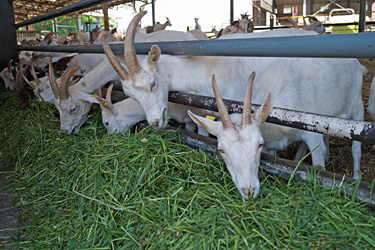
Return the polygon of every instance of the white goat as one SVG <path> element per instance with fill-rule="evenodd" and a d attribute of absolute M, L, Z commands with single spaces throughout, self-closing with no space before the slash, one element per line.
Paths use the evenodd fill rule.
<path fill-rule="evenodd" d="M 67 44 L 67 38 L 65 34 L 64 34 L 60 36 L 56 39 L 57 44 L 59 45 L 63 45 Z"/>
<path fill-rule="evenodd" d="M 78 83 L 73 86 L 63 88 L 62 92 L 66 92 L 61 98 L 59 94 L 55 97 L 55 106 L 59 111 L 60 115 L 61 129 L 70 133 L 73 131 L 78 132 L 81 126 L 85 121 L 90 110 L 93 101 L 91 95 L 97 91 L 101 87 L 111 80 L 120 80 L 119 76 L 107 60 L 102 60 L 94 69 L 86 74 Z M 193 35 L 183 32 L 165 30 L 147 34 L 139 34 L 138 39 L 139 42 L 164 41 L 198 40 Z M 119 56 L 116 60 L 124 61 L 123 57 Z"/>
<path fill-rule="evenodd" d="M 164 118 L 168 111 L 168 91 L 181 91 L 212 96 L 209 77 L 215 74 L 219 80 L 218 85 L 226 99 L 240 100 L 243 93 L 249 72 L 257 71 L 259 84 L 255 81 L 254 98 L 255 102 L 259 103 L 263 102 L 270 91 L 278 101 L 276 106 L 290 109 L 317 113 L 356 120 L 363 120 L 364 113 L 361 95 L 362 79 L 364 67 L 355 59 L 309 58 L 234 57 L 186 56 L 186 57 L 166 55 L 161 56 L 160 48 L 154 44 L 148 56 L 135 56 L 134 41 L 135 28 L 142 17 L 147 12 L 140 12 L 130 23 L 124 43 L 125 59 L 128 72 L 119 64 L 107 44 L 103 42 L 103 47 L 110 62 L 121 78 L 123 87 L 125 93 L 136 100 L 145 110 L 147 121 L 156 128 L 164 128 L 168 122 Z M 313 165 L 325 165 L 326 148 L 322 134 L 282 127 L 270 124 L 267 134 L 267 146 L 272 149 L 276 147 L 282 149 L 291 142 L 301 140 L 307 144 L 312 156 Z M 361 149 L 361 143 L 353 140 L 354 177 L 358 177 Z"/>
<path fill-rule="evenodd" d="M 61 83 L 59 88 L 57 85 L 53 75 L 52 63 L 50 61 L 50 82 L 54 95 L 55 100 L 54 101 L 55 105 L 59 112 L 60 116 L 61 130 L 70 133 L 73 131 L 78 132 L 81 126 L 86 120 L 92 103 L 98 103 L 96 98 L 91 95 L 96 92 L 98 88 L 104 86 L 109 81 L 119 79 L 119 78 L 115 71 L 110 68 L 107 60 L 103 60 L 97 67 L 82 77 L 77 83 L 72 86 L 70 85 L 70 81 L 65 78 L 61 77 Z M 73 66 L 67 69 L 69 78 L 81 67 L 78 66 Z M 70 72 L 74 70 L 71 74 Z"/>
<path fill-rule="evenodd" d="M 90 42 L 90 34 L 89 32 L 79 31 L 76 34 L 76 39 L 79 45 L 80 44 L 86 44 Z"/>
<path fill-rule="evenodd" d="M 102 37 L 105 36 L 108 42 L 116 42 L 117 40 L 117 39 L 114 35 L 117 31 L 117 29 L 115 28 L 110 31 L 101 31 L 96 39 L 94 39 L 94 44 L 101 44 Z"/>
<path fill-rule="evenodd" d="M 370 94 L 368 104 L 367 111 L 371 114 L 373 119 L 375 120 L 375 74 L 371 84 Z"/>
<path fill-rule="evenodd" d="M 11 65 L 13 62 L 13 60 L 10 60 L 7 67 L 3 69 L 0 73 L 0 77 L 4 80 L 5 87 L 10 90 L 16 90 L 16 82 L 14 77 L 12 71 L 13 70 Z"/>
<path fill-rule="evenodd" d="M 272 109 L 272 98 L 269 93 L 263 105 L 253 114 L 251 114 L 251 101 L 252 89 L 255 75 L 254 71 L 249 78 L 247 87 L 245 93 L 242 116 L 237 114 L 232 116 L 235 123 L 230 118 L 224 103 L 219 93 L 215 80 L 215 76 L 212 77 L 212 84 L 217 103 L 218 108 L 220 115 L 221 121 L 217 122 L 211 120 L 194 114 L 189 110 L 188 114 L 197 125 L 205 129 L 210 133 L 218 137 L 218 149 L 224 160 L 235 184 L 241 194 L 245 199 L 249 199 L 250 191 L 253 199 L 257 196 L 260 189 L 260 185 L 258 177 L 258 173 L 260 157 L 264 142 L 260 129 L 260 125 L 265 121 Z"/>
<path fill-rule="evenodd" d="M 146 28 L 146 32 L 149 33 L 155 32 L 158 31 L 165 30 L 167 26 L 172 26 L 171 22 L 170 22 L 169 18 L 166 17 L 167 20 L 166 21 L 164 24 L 160 24 L 160 22 L 158 22 L 153 26 L 147 26 Z"/>
<path fill-rule="evenodd" d="M 43 101 L 54 104 L 54 97 L 52 91 L 50 87 L 49 77 L 47 76 L 40 78 L 37 77 L 34 67 L 33 63 L 31 67 L 32 67 L 31 71 L 34 81 L 29 81 L 21 71 L 21 73 L 24 80 L 33 90 L 34 93 L 38 100 Z"/>
<path fill-rule="evenodd" d="M 119 102 L 112 104 L 111 97 L 113 86 L 113 84 L 111 84 L 108 89 L 106 95 L 106 99 L 103 98 L 101 92 L 101 87 L 99 90 L 99 96 L 96 97 L 99 102 L 101 108 L 102 114 L 102 120 L 104 125 L 107 129 L 108 134 L 119 132 L 126 132 L 133 126 L 137 123 L 146 119 L 145 113 L 141 106 L 138 103 L 138 102 L 131 98 L 127 98 Z M 170 117 L 180 123 L 185 124 L 185 128 L 189 131 L 194 132 L 196 126 L 187 114 L 187 111 L 190 109 L 201 116 L 212 112 L 205 112 L 204 110 L 198 109 L 175 103 L 170 102 L 168 103 L 169 109 L 169 113 Z M 198 133 L 202 135 L 208 136 L 207 132 L 198 126 Z"/>
<path fill-rule="evenodd" d="M 198 23 L 199 19 L 200 18 L 194 18 L 195 24 L 195 29 L 197 30 L 201 30 L 201 25 Z"/>
<path fill-rule="evenodd" d="M 254 30 L 254 25 L 250 19 L 249 19 L 247 14 L 241 14 L 241 19 L 232 23 L 232 24 L 228 26 L 224 29 L 220 30 L 220 31 L 218 35 L 219 37 L 222 35 L 240 33 L 252 33 Z"/>

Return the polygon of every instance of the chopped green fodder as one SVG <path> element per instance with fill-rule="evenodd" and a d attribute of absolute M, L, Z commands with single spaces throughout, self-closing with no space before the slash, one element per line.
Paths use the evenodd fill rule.
<path fill-rule="evenodd" d="M 269 175 L 261 181 L 261 191 L 256 200 L 244 201 L 235 187 L 219 154 L 209 155 L 203 151 L 192 149 L 182 143 L 174 131 L 156 131 L 148 128 L 126 134 L 107 135 L 98 111 L 93 111 L 91 117 L 78 134 L 66 134 L 59 131 L 58 111 L 51 105 L 33 100 L 31 110 L 20 110 L 16 95 L 9 92 L 1 92 L 1 137 L 0 158 L 1 174 L 14 181 L 13 189 L 17 198 L 16 206 L 20 209 L 20 218 L 24 225 L 15 239 L 17 248 L 36 249 L 249 249 L 365 249 L 375 248 L 375 224 L 372 211 L 360 204 L 353 202 L 339 190 L 332 190 L 321 186 L 314 180 L 308 183 L 286 181 Z"/>

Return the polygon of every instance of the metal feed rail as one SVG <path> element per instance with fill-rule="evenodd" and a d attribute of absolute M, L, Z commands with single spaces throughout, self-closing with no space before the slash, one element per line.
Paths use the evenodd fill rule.
<path fill-rule="evenodd" d="M 345 58 L 375 58 L 375 33 L 362 33 L 358 34 L 344 34 L 330 35 L 308 36 L 285 37 L 271 38 L 260 38 L 221 40 L 206 40 L 188 41 L 166 42 L 142 43 L 136 43 L 135 47 L 137 54 L 147 54 L 153 44 L 157 44 L 160 48 L 163 54 L 180 55 L 211 56 L 248 56 L 271 57 L 322 57 Z M 60 52 L 97 53 L 104 53 L 102 46 L 100 45 L 83 45 L 61 46 L 19 46 L 19 50 L 36 51 Z M 115 54 L 123 54 L 123 43 L 109 44 Z"/>

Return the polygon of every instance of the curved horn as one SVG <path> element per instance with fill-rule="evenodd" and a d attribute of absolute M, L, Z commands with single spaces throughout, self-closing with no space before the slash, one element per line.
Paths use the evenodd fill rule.
<path fill-rule="evenodd" d="M 38 86 L 42 83 L 41 82 L 37 75 L 36 74 L 34 67 L 34 65 L 35 64 L 31 63 L 31 72 L 34 80 Z"/>
<path fill-rule="evenodd" d="M 52 63 L 52 59 L 50 57 L 49 62 L 49 73 L 50 85 L 56 99 L 60 98 L 60 90 L 56 82 L 55 76 L 54 75 Z"/>
<path fill-rule="evenodd" d="M 13 59 L 11 59 L 8 64 L 8 71 L 10 74 L 11 70 L 12 72 L 11 65 L 13 63 Z"/>
<path fill-rule="evenodd" d="M 70 79 L 77 70 L 80 69 L 80 66 L 71 66 L 63 73 L 60 79 L 61 79 L 60 88 L 60 99 L 63 100 L 67 100 L 69 97 L 69 93 Z"/>
<path fill-rule="evenodd" d="M 245 94 L 244 102 L 243 104 L 242 119 L 241 128 L 243 128 L 252 123 L 251 105 L 252 89 L 255 76 L 255 72 L 252 72 L 248 80 L 246 89 Z"/>
<path fill-rule="evenodd" d="M 114 86 L 112 83 L 107 90 L 106 96 L 106 100 L 109 106 L 110 105 L 112 104 L 111 98 L 112 92 Z"/>
<path fill-rule="evenodd" d="M 221 120 L 222 120 L 223 128 L 225 130 L 230 129 L 234 130 L 234 126 L 230 118 L 225 105 L 220 95 L 216 82 L 215 75 L 213 75 L 212 78 L 212 85 L 214 93 L 216 99 L 217 105 Z"/>
<path fill-rule="evenodd" d="M 299 29 L 298 25 L 292 18 L 288 17 L 286 17 L 286 21 L 287 20 L 292 23 L 293 27 Z"/>
<path fill-rule="evenodd" d="M 129 76 L 125 69 L 123 68 L 117 60 L 114 54 L 110 48 L 107 41 L 106 36 L 103 36 L 101 40 L 104 51 L 108 59 L 108 60 L 114 69 L 123 81 L 124 80 L 129 80 Z"/>
<path fill-rule="evenodd" d="M 23 62 L 22 59 L 17 67 L 16 80 L 16 85 L 17 85 L 19 89 L 23 88 L 23 86 L 22 73 L 24 69 L 23 66 Z"/>
<path fill-rule="evenodd" d="M 140 72 L 141 69 L 138 61 L 136 55 L 134 44 L 135 35 L 137 27 L 138 24 L 143 16 L 147 14 L 147 11 L 142 11 L 135 16 L 130 23 L 127 30 L 124 43 L 124 51 L 125 61 L 127 66 L 129 70 L 130 75 L 132 76 Z"/>
<path fill-rule="evenodd" d="M 21 70 L 21 75 L 23 79 L 31 88 L 35 90 L 36 88 L 36 86 L 31 83 L 25 76 Z"/>
<path fill-rule="evenodd" d="M 45 36 L 43 40 L 46 41 L 51 38 L 54 34 L 57 34 L 57 32 L 51 32 L 49 33 Z"/>

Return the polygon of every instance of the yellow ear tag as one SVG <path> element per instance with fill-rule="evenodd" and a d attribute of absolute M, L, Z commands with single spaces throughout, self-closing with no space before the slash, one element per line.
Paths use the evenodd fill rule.
<path fill-rule="evenodd" d="M 108 104 L 106 100 L 104 103 L 104 106 L 108 106 Z"/>
<path fill-rule="evenodd" d="M 97 94 L 92 94 L 91 97 L 96 98 L 97 96 Z"/>
<path fill-rule="evenodd" d="M 207 115 L 206 118 L 214 121 L 216 120 L 216 117 Z"/>
<path fill-rule="evenodd" d="M 34 79 L 33 81 L 31 81 L 32 84 L 36 84 L 35 83 Z"/>

